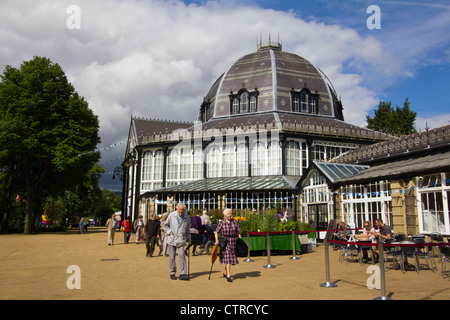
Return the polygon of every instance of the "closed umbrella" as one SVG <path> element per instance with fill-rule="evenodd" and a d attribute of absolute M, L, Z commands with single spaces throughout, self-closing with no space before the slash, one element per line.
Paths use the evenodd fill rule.
<path fill-rule="evenodd" d="M 211 255 L 211 263 L 212 263 L 210 272 L 208 280 L 210 280 L 210 275 L 211 277 L 212 270 L 214 263 L 216 260 L 220 251 L 220 249 L 219 245 L 215 245 L 212 250 Z"/>

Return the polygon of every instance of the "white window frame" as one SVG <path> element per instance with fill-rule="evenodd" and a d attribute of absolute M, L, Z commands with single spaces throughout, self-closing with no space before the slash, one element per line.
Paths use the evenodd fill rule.
<path fill-rule="evenodd" d="M 450 192 L 450 182 L 446 181 L 450 178 L 450 173 L 435 173 L 437 174 L 420 177 L 416 177 L 417 194 L 416 198 L 418 211 L 419 233 L 428 234 L 435 232 L 438 232 L 445 235 L 450 235 L 450 217 L 448 199 Z M 437 201 L 442 201 L 442 213 L 444 220 L 444 224 L 439 227 L 439 224 L 435 225 L 436 228 L 426 230 L 424 225 L 425 223 L 424 215 L 428 214 L 430 218 L 433 216 L 438 216 L 439 212 L 431 212 L 423 208 L 427 205 L 423 203 L 422 195 L 427 195 L 428 199 L 430 194 L 434 194 L 434 208 L 437 209 Z M 423 180 L 433 176 L 440 178 L 440 186 L 422 186 Z M 436 197 L 440 192 L 440 199 Z"/>

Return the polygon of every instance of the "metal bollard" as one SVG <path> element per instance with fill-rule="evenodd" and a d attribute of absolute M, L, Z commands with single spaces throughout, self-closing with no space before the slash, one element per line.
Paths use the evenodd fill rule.
<path fill-rule="evenodd" d="M 250 247 L 249 232 L 247 232 L 247 240 L 248 252 L 247 259 L 244 260 L 244 262 L 253 262 L 254 260 L 250 258 Z"/>
<path fill-rule="evenodd" d="M 299 260 L 299 257 L 296 257 L 295 238 L 295 232 L 296 231 L 292 230 L 292 241 L 293 253 L 293 257 L 290 258 L 290 260 Z"/>
<path fill-rule="evenodd" d="M 267 250 L 268 260 L 268 264 L 263 267 L 265 268 L 275 268 L 275 266 L 271 264 L 270 246 L 270 232 L 267 232 Z"/>
<path fill-rule="evenodd" d="M 380 277 L 381 296 L 373 300 L 393 300 L 386 296 L 385 279 L 385 268 L 384 263 L 385 263 L 383 242 L 379 240 L 378 245 L 379 257 Z"/>
<path fill-rule="evenodd" d="M 335 287 L 338 286 L 334 283 L 330 282 L 330 277 L 329 258 L 329 251 L 328 240 L 326 239 L 324 240 L 325 248 L 325 257 L 326 275 L 326 282 L 320 284 L 321 287 Z"/>

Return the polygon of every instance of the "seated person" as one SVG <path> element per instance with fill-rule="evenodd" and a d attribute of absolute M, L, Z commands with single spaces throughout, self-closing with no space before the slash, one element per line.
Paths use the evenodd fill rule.
<path fill-rule="evenodd" d="M 350 227 L 347 225 L 342 221 L 341 220 L 338 224 L 338 228 L 339 230 L 338 232 L 334 234 L 334 239 L 338 241 L 347 241 L 347 240 L 351 233 Z M 336 251 L 340 244 L 334 243 L 333 246 Z"/>
<path fill-rule="evenodd" d="M 375 232 L 376 232 L 375 228 L 371 227 L 371 225 L 370 221 L 365 221 L 364 223 L 364 227 L 362 233 L 364 235 L 368 237 L 371 241 L 371 242 L 376 244 L 376 239 Z M 363 253 L 363 262 L 367 262 L 368 258 L 368 254 L 367 252 L 369 249 L 368 247 L 362 247 Z M 375 250 L 377 246 L 373 246 L 373 248 L 370 248 L 371 250 Z M 373 251 L 372 252 L 373 255 Z"/>
<path fill-rule="evenodd" d="M 378 233 L 377 231 L 373 234 L 375 235 L 377 240 L 389 239 L 393 238 L 392 232 L 391 228 L 387 225 L 383 223 L 382 219 L 376 219 L 375 222 L 375 226 L 379 229 Z M 379 256 L 378 252 L 374 252 L 375 254 L 375 262 L 378 262 L 378 258 Z"/>
<path fill-rule="evenodd" d="M 205 243 L 209 240 L 213 241 L 214 237 L 214 233 L 211 227 L 210 226 L 210 220 L 206 220 L 204 226 L 203 224 L 204 232 L 202 236 L 204 240 L 205 239 L 204 243 Z"/>

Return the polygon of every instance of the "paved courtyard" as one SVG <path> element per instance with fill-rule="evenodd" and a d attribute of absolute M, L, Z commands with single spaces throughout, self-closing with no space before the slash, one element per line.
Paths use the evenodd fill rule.
<path fill-rule="evenodd" d="M 255 262 L 243 262 L 244 258 L 239 259 L 240 263 L 232 268 L 233 283 L 229 283 L 222 276 L 223 267 L 217 261 L 214 266 L 212 276 L 208 279 L 211 264 L 209 256 L 204 255 L 191 257 L 190 266 L 191 279 L 187 281 L 169 279 L 169 262 L 167 257 L 159 256 L 147 258 L 145 254 L 145 244 L 135 245 L 133 233 L 130 244 L 123 244 L 123 234 L 118 232 L 113 246 L 107 246 L 107 233 L 105 227 L 94 227 L 87 233 L 79 234 L 75 231 L 33 235 L 14 234 L 10 235 L 0 235 L 0 299 L 25 300 L 107 300 L 116 299 L 133 300 L 137 299 L 156 300 L 329 300 L 371 300 L 380 296 L 380 290 L 367 288 L 367 279 L 372 275 L 367 273 L 368 264 L 362 266 L 354 262 L 346 264 L 338 261 L 338 252 L 330 250 L 330 267 L 331 281 L 338 285 L 334 288 L 319 287 L 326 279 L 323 244 L 314 249 L 312 253 L 301 255 L 299 260 L 291 261 L 289 255 L 273 255 L 271 261 L 275 268 L 269 269 L 263 267 L 267 262 L 267 257 L 263 256 L 252 257 Z M 389 269 L 386 273 L 386 295 L 394 300 L 450 300 L 450 281 L 440 276 L 440 263 L 435 259 L 439 269 L 435 273 L 425 268 L 422 262 L 419 275 L 414 271 L 408 271 L 404 274 L 399 270 Z M 68 289 L 67 280 L 73 274 L 67 272 L 68 266 L 79 266 L 81 276 L 80 289 Z"/>

